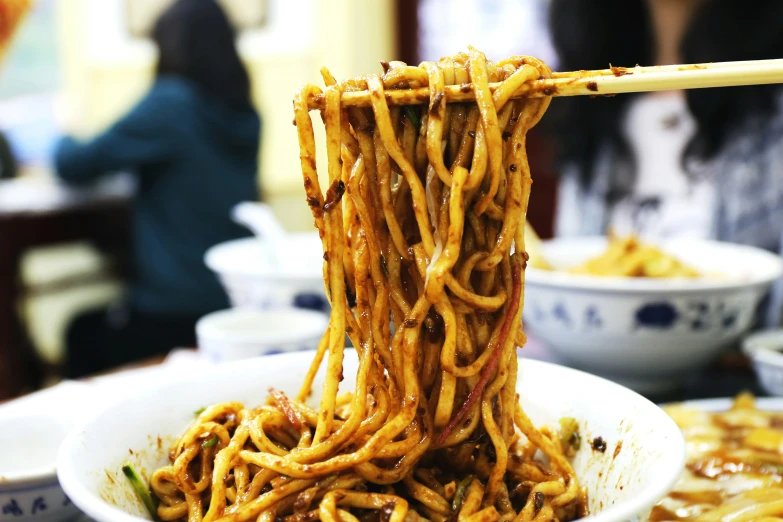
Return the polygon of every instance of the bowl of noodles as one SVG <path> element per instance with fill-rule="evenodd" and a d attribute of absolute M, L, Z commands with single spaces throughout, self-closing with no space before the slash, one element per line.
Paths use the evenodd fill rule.
<path fill-rule="evenodd" d="M 755 319 L 760 302 L 783 272 L 779 256 L 748 246 L 703 240 L 679 239 L 653 244 L 635 238 L 588 237 L 557 239 L 543 242 L 530 260 L 526 281 L 525 327 L 571 365 L 605 376 L 645 393 L 662 392 L 677 386 L 684 377 L 706 365 L 747 332 Z"/>
<path fill-rule="evenodd" d="M 541 85 L 553 76 L 546 64 L 528 55 L 492 62 L 476 48 L 415 67 L 397 61 L 381 63 L 384 70 L 339 82 L 323 67 L 323 86 L 305 85 L 294 98 L 294 116 L 306 202 L 317 227 L 324 287 L 331 306 L 330 321 L 315 352 L 286 354 L 218 366 L 205 373 L 170 378 L 148 391 L 124 399 L 72 432 L 60 451 L 57 473 L 75 503 L 100 522 L 137 520 L 143 515 L 168 521 L 275 522 L 482 522 L 586 519 L 605 522 L 642 517 L 676 480 L 684 460 L 683 440 L 675 425 L 653 403 L 618 385 L 575 370 L 517 358 L 517 348 L 527 342 L 521 328 L 526 261 L 524 230 L 532 180 L 525 147 L 527 133 L 542 117 L 555 90 Z M 319 176 L 313 120 L 326 128 L 326 167 Z M 356 351 L 345 349 L 347 335 Z"/>
<path fill-rule="evenodd" d="M 482 452 L 492 444 L 486 437 L 471 442 L 474 452 L 435 451 L 404 480 L 387 484 L 376 475 L 394 469 L 399 457 L 357 459 L 347 466 L 345 462 L 376 432 L 356 435 L 342 442 L 345 448 L 336 459 L 304 457 L 307 452 L 302 443 L 302 465 L 285 473 L 263 468 L 262 458 L 276 468 L 290 448 L 299 444 L 290 416 L 303 432 L 316 428 L 320 396 L 329 372 L 324 367 L 309 380 L 312 353 L 292 353 L 230 363 L 180 378 L 165 379 L 153 388 L 118 401 L 71 432 L 61 449 L 57 466 L 59 479 L 69 497 L 82 511 L 99 522 L 131 522 L 151 518 L 122 468 L 131 465 L 149 491 L 161 520 L 209 519 L 241 521 L 280 517 L 287 521 L 328 519 L 329 502 L 336 501 L 340 520 L 392 520 L 404 509 L 404 520 L 441 520 L 460 513 L 468 520 L 497 520 L 497 514 L 484 512 L 479 499 L 494 465 L 503 457 Z M 587 521 L 625 521 L 645 514 L 677 480 L 684 462 L 684 443 L 677 427 L 658 407 L 626 388 L 586 373 L 538 361 L 521 360 L 516 390 L 520 397 L 519 417 L 522 427 L 505 460 L 508 471 L 499 495 L 522 512 L 528 496 L 531 500 L 530 520 L 535 510 L 553 509 L 552 502 L 570 489 L 563 480 L 580 487 L 572 496 L 585 502 Z M 351 423 L 351 408 L 358 399 L 356 395 L 342 395 L 362 385 L 354 378 L 362 372 L 355 350 L 346 350 L 336 409 L 340 423 Z M 426 438 L 411 446 L 402 439 L 395 446 L 407 445 L 407 454 L 414 454 L 427 444 Z M 553 507 L 565 521 L 579 517 L 569 509 Z M 395 448 L 394 442 L 385 448 L 389 456 Z M 322 475 L 305 478 L 316 470 Z"/>

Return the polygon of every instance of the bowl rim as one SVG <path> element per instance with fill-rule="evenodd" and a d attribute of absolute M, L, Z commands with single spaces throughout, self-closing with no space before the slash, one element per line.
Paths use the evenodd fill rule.
<path fill-rule="evenodd" d="M 240 344 L 249 343 L 266 345 L 271 344 L 303 341 L 322 337 L 328 325 L 329 320 L 327 315 L 319 311 L 290 307 L 260 309 L 250 306 L 241 306 L 212 312 L 200 318 L 196 324 L 196 334 L 198 339 L 217 341 L 234 344 Z M 277 332 L 273 335 L 260 336 L 251 334 L 236 334 L 226 335 L 226 332 L 218 333 L 215 329 L 217 323 L 224 319 L 247 317 L 251 319 L 266 315 L 281 317 L 289 317 L 302 321 L 302 327 L 294 332 Z"/>
<path fill-rule="evenodd" d="M 734 397 L 717 397 L 719 398 L 697 399 L 675 402 L 662 403 L 660 408 L 666 408 L 676 406 L 683 406 L 688 408 L 699 409 L 709 413 L 713 413 L 727 411 L 732 405 Z M 774 412 L 783 412 L 783 397 L 755 397 L 756 409 Z"/>
<path fill-rule="evenodd" d="M 783 368 L 783 354 L 779 351 L 774 350 L 762 347 L 750 352 L 746 352 L 755 364 L 759 364 L 773 368 Z"/>
<path fill-rule="evenodd" d="M 55 459 L 47 465 L 42 465 L 35 468 L 12 473 L 0 472 L 0 494 L 31 489 L 47 488 L 58 484 L 56 465 L 56 461 L 59 456 L 59 447 L 62 441 L 58 445 L 58 451 Z M 0 422 L 11 419 L 15 421 L 25 422 L 26 419 L 45 419 L 59 425 L 62 430 L 63 440 L 70 434 L 70 429 L 64 420 L 55 415 L 39 413 L 25 412 L 17 414 L 4 415 L 0 418 Z"/>
<path fill-rule="evenodd" d="M 654 506 L 673 486 L 680 476 L 686 460 L 685 442 L 679 427 L 661 408 L 639 394 L 621 385 L 592 374 L 564 366 L 532 359 L 518 357 L 519 363 L 530 367 L 525 371 L 534 371 L 538 368 L 549 368 L 564 374 L 563 378 L 567 379 L 569 375 L 581 375 L 595 381 L 610 390 L 631 395 L 634 399 L 635 409 L 643 411 L 646 416 L 657 415 L 661 418 L 657 424 L 665 435 L 672 435 L 668 449 L 658 461 L 667 460 L 668 466 L 661 465 L 658 480 L 645 489 L 644 493 L 610 506 L 607 510 L 583 519 L 592 522 L 611 522 L 628 520 Z M 67 496 L 85 513 L 92 518 L 99 521 L 111 520 L 115 522 L 139 522 L 146 519 L 128 513 L 104 501 L 95 493 L 89 490 L 79 478 L 71 463 L 71 455 L 75 450 L 83 432 L 107 411 L 118 407 L 130 398 L 126 396 L 117 399 L 81 422 L 68 434 L 59 451 L 57 461 L 57 476 Z M 310 361 L 313 353 L 295 352 L 229 362 L 213 368 L 200 370 L 207 372 L 233 373 L 236 368 L 242 367 L 247 370 L 248 365 L 268 364 L 270 359 L 274 358 L 287 368 L 297 360 Z M 145 389 L 141 394 L 156 396 L 158 388 L 191 380 L 200 374 L 191 374 L 172 380 L 168 380 L 155 387 Z"/>
<path fill-rule="evenodd" d="M 710 248 L 731 249 L 762 257 L 775 268 L 764 274 L 755 274 L 746 279 L 721 279 L 699 278 L 695 279 L 675 278 L 666 279 L 605 276 L 596 276 L 538 269 L 531 266 L 526 269 L 526 284 L 533 286 L 561 288 L 569 290 L 621 293 L 681 293 L 735 290 L 749 288 L 758 288 L 768 286 L 783 276 L 783 258 L 779 255 L 757 247 L 713 240 L 680 238 L 661 242 L 662 245 L 682 243 L 700 244 Z M 601 241 L 606 243 L 606 236 L 585 236 L 581 237 L 563 237 L 543 241 L 543 250 L 552 245 L 567 243 L 595 244 Z"/>
<path fill-rule="evenodd" d="M 748 356 L 754 359 L 764 360 L 766 362 L 773 362 L 777 365 L 783 366 L 783 339 L 783 328 L 774 328 L 755 331 L 746 336 L 742 342 L 742 351 Z M 769 346 L 763 341 L 778 340 L 777 347 L 775 348 Z"/>
<path fill-rule="evenodd" d="M 45 473 L 42 472 L 35 475 L 31 475 L 22 479 L 18 479 L 0 480 L 0 495 L 4 495 L 21 492 L 34 491 L 46 489 L 52 489 L 56 487 L 62 489 L 58 479 L 54 465 L 49 472 Z"/>
<path fill-rule="evenodd" d="M 203 261 L 208 268 L 222 277 L 249 277 L 267 280 L 272 282 L 281 281 L 286 282 L 323 281 L 323 275 L 321 271 L 309 273 L 301 271 L 297 272 L 289 271 L 285 269 L 277 271 L 263 269 L 261 265 L 255 265 L 251 268 L 230 268 L 218 262 L 217 258 L 225 251 L 231 248 L 249 248 L 253 245 L 261 244 L 264 240 L 252 236 L 227 241 L 208 247 L 203 256 Z M 311 233 L 292 233 L 293 238 L 308 236 L 314 234 L 317 238 L 317 232 Z"/>

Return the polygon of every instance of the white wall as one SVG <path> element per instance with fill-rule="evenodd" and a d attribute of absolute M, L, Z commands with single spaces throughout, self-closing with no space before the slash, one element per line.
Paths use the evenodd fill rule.
<path fill-rule="evenodd" d="M 239 36 L 238 46 L 251 75 L 254 98 L 264 121 L 260 166 L 261 181 L 266 197 L 288 228 L 294 230 L 311 229 L 312 219 L 304 200 L 298 156 L 298 143 L 293 125 L 292 98 L 296 91 L 306 83 L 320 83 L 319 67 L 326 65 L 339 78 L 380 70 L 379 60 L 394 58 L 395 19 L 392 0 L 269 0 L 269 25 L 263 29 L 245 32 Z M 150 42 L 131 38 L 125 28 L 125 0 L 62 0 L 58 17 L 62 55 L 64 95 L 72 105 L 81 107 L 83 116 L 73 131 L 86 135 L 99 131 L 125 112 L 143 95 L 152 80 L 155 50 Z M 324 158 L 319 152 L 319 166 Z"/>
<path fill-rule="evenodd" d="M 547 26 L 549 0 L 420 0 L 420 20 L 427 22 L 420 24 L 419 52 L 423 60 L 436 60 L 443 56 L 450 55 L 471 45 L 485 53 L 490 60 L 498 61 L 513 55 L 529 55 L 536 56 L 555 68 L 556 56 L 549 37 Z"/>

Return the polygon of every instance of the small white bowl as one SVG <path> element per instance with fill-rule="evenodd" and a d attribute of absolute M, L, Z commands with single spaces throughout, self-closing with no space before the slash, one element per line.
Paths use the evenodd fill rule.
<path fill-rule="evenodd" d="M 740 339 L 750 326 L 757 306 L 774 281 L 783 274 L 783 266 L 780 257 L 758 248 L 720 242 L 682 239 L 663 242 L 661 248 L 703 273 L 716 275 L 693 279 L 662 279 L 603 277 L 529 268 L 526 274 L 524 320 L 532 334 L 573 365 L 619 382 L 643 393 L 661 392 L 679 385 L 686 376 L 708 364 L 725 349 Z M 607 245 L 606 238 L 563 238 L 543 243 L 543 255 L 558 269 L 567 269 L 603 252 Z"/>
<path fill-rule="evenodd" d="M 248 308 L 235 308 L 209 314 L 198 321 L 196 327 L 198 350 L 213 362 L 219 362 L 287 352 L 311 350 L 316 348 L 328 325 L 328 317 L 320 312 L 292 308 L 263 310 Z"/>
<path fill-rule="evenodd" d="M 83 511 L 99 522 L 139 522 L 145 518 L 144 509 L 122 476 L 120 468 L 128 458 L 148 478 L 153 469 L 168 463 L 168 448 L 193 420 L 193 411 L 206 405 L 226 401 L 239 401 L 249 406 L 261 404 L 271 386 L 289 394 L 296 394 L 312 362 L 312 353 L 291 353 L 222 365 L 175 380 L 160 380 L 156 387 L 121 399 L 72 431 L 62 446 L 58 459 L 58 474 L 66 492 Z M 685 457 L 684 440 L 676 424 L 659 408 L 641 396 L 619 385 L 580 371 L 528 359 L 521 359 L 517 387 L 522 405 L 536 425 L 557 426 L 561 417 L 572 417 L 577 420 L 584 441 L 574 460 L 574 467 L 582 485 L 587 486 L 591 515 L 585 519 L 594 522 L 618 522 L 646 516 L 654 504 L 665 495 L 681 474 Z M 343 391 L 354 389 L 357 358 L 355 350 L 345 350 Z M 310 403 L 317 406 L 323 382 L 323 367 L 316 377 Z M 606 452 L 594 451 L 588 442 L 599 436 L 607 442 Z"/>
<path fill-rule="evenodd" d="M 758 379 L 762 386 L 770 395 L 783 396 L 783 348 L 783 329 L 775 329 L 755 333 L 747 337 L 743 342 L 743 351 L 751 360 Z"/>
<path fill-rule="evenodd" d="M 17 416 L 0 417 L 0 522 L 16 521 L 55 522 L 69 519 L 78 514 L 78 510 L 66 496 L 57 479 L 55 467 L 58 448 L 69 430 L 65 423 L 51 416 L 21 415 Z"/>
<path fill-rule="evenodd" d="M 205 264 L 217 274 L 226 291 L 233 307 L 250 306 L 265 308 L 271 308 L 283 306 L 292 306 L 298 296 L 309 296 L 320 301 L 326 306 L 323 278 L 323 253 L 322 246 L 318 233 L 290 234 L 286 241 L 286 253 L 284 262 L 279 262 L 273 247 L 262 239 L 253 237 L 225 242 L 210 248 L 205 255 Z"/>

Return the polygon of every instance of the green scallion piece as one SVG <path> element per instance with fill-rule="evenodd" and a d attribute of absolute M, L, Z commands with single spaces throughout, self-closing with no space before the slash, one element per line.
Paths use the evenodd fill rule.
<path fill-rule="evenodd" d="M 404 106 L 404 110 L 407 117 L 411 122 L 416 130 L 418 131 L 420 130 L 421 120 L 419 115 L 413 107 L 409 106 Z"/>
<path fill-rule="evenodd" d="M 202 448 L 206 449 L 214 446 L 218 443 L 219 439 L 217 435 L 212 435 L 214 436 L 202 443 Z"/>
<path fill-rule="evenodd" d="M 122 466 L 122 471 L 127 478 L 130 484 L 145 506 L 154 521 L 158 521 L 157 508 L 150 491 L 134 468 L 131 463 L 127 463 Z"/>
<path fill-rule="evenodd" d="M 194 411 L 194 415 L 198 416 L 206 410 L 206 407 L 202 407 Z"/>
<path fill-rule="evenodd" d="M 452 505 L 452 511 L 457 512 L 461 509 L 463 502 L 465 493 L 468 487 L 474 479 L 474 475 L 468 475 L 458 485 L 453 498 Z"/>

